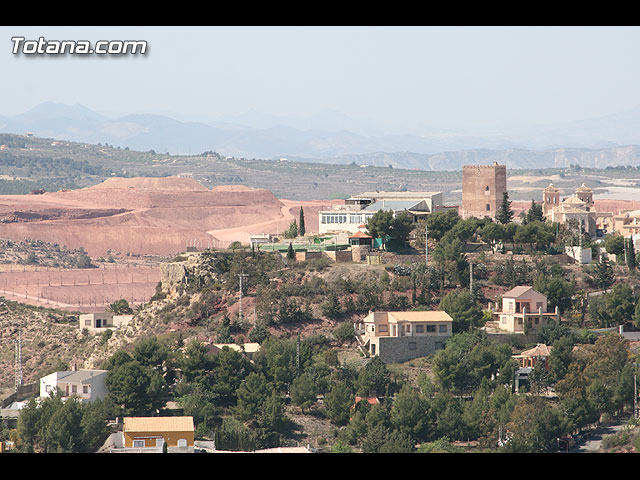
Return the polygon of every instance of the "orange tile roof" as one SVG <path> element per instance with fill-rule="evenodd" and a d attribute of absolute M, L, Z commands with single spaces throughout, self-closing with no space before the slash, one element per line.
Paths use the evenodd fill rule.
<path fill-rule="evenodd" d="M 525 351 L 520 354 L 521 356 L 530 357 L 546 357 L 550 356 L 550 348 L 545 344 L 537 344 L 536 347 Z"/>
<path fill-rule="evenodd" d="M 193 417 L 189 416 L 178 416 L 174 417 L 124 417 L 124 432 L 164 432 L 175 431 L 179 432 L 188 431 L 194 431 Z"/>

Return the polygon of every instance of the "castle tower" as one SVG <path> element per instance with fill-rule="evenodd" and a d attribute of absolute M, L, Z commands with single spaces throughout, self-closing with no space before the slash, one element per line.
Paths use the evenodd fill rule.
<path fill-rule="evenodd" d="M 592 190 L 583 183 L 576 191 L 576 196 L 586 204 L 585 206 L 588 212 L 593 206 L 593 194 Z"/>
<path fill-rule="evenodd" d="M 506 165 L 500 165 L 495 162 L 491 165 L 464 165 L 462 169 L 462 219 L 473 217 L 479 218 L 488 217 L 494 219 L 501 204 L 503 199 L 503 194 L 507 191 L 506 178 Z"/>
<path fill-rule="evenodd" d="M 545 216 L 554 208 L 558 206 L 560 202 L 559 197 L 559 191 L 552 183 L 543 190 L 542 203 L 543 201 L 543 213 Z"/>

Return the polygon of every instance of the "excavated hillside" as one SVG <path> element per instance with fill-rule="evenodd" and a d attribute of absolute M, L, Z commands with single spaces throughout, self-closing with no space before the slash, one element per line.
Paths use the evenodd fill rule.
<path fill-rule="evenodd" d="M 215 236 L 215 231 L 280 221 L 286 227 L 293 217 L 287 206 L 267 190 L 238 186 L 215 187 L 211 191 L 193 179 L 174 177 L 158 178 L 111 178 L 98 185 L 78 190 L 53 192 L 36 195 L 0 195 L 0 237 L 18 241 L 30 238 L 56 243 L 72 248 L 82 247 L 92 256 L 106 255 L 107 250 L 136 254 L 172 255 L 184 251 L 190 243 L 206 246 L 226 247 L 231 242 L 227 239 L 223 242 Z"/>

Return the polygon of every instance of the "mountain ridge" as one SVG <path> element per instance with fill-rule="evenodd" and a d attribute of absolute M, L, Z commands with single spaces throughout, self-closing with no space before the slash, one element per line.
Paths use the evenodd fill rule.
<path fill-rule="evenodd" d="M 388 133 L 368 134 L 362 129 L 349 129 L 349 118 L 336 112 L 328 112 L 319 117 L 319 123 L 327 125 L 333 118 L 337 119 L 335 129 L 319 129 L 312 118 L 306 120 L 306 129 L 295 128 L 286 118 L 251 112 L 233 119 L 251 124 L 251 114 L 255 117 L 253 126 L 221 122 L 185 121 L 154 113 L 132 113 L 113 118 L 98 113 L 80 104 L 68 105 L 46 101 L 19 115 L 0 116 L 0 131 L 15 134 L 31 132 L 36 136 L 97 144 L 109 144 L 141 151 L 154 151 L 186 155 L 196 155 L 206 151 L 217 151 L 225 155 L 243 158 L 277 159 L 282 157 L 308 162 L 335 163 L 352 163 L 432 170 L 460 168 L 461 162 L 478 163 L 498 161 L 514 168 L 540 168 L 561 167 L 577 163 L 584 167 L 600 168 L 640 163 L 636 145 L 640 145 L 640 107 L 593 119 L 539 126 L 507 132 L 486 130 L 468 133 L 432 129 L 421 135 L 410 133 Z"/>

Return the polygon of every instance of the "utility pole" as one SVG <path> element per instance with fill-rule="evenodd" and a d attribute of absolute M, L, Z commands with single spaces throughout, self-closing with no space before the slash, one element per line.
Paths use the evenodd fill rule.
<path fill-rule="evenodd" d="M 239 312 L 238 314 L 239 322 L 242 322 L 242 305 L 243 285 L 243 278 L 248 276 L 248 274 L 246 274 L 240 273 L 242 274 L 238 274 L 239 280 L 239 289 L 240 293 L 239 300 Z"/>
<path fill-rule="evenodd" d="M 296 376 L 299 377 L 300 375 L 300 338 L 299 335 L 297 339 L 296 350 L 296 372 L 297 372 Z"/>
<path fill-rule="evenodd" d="M 428 228 L 426 220 L 425 223 L 425 266 L 428 265 Z"/>
<path fill-rule="evenodd" d="M 15 358 L 15 388 L 18 392 L 19 387 L 23 385 L 23 372 L 22 367 L 21 348 L 22 344 L 21 335 L 21 330 L 18 330 L 18 338 L 16 343 Z"/>
<path fill-rule="evenodd" d="M 634 374 L 634 417 L 637 418 L 638 418 L 637 402 L 637 382 L 636 384 L 637 378 L 637 374 Z"/>

